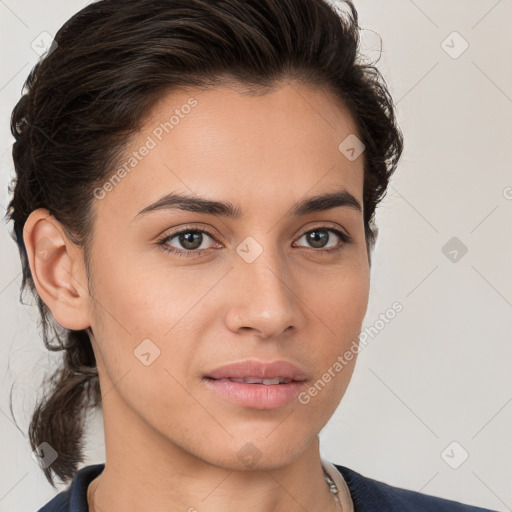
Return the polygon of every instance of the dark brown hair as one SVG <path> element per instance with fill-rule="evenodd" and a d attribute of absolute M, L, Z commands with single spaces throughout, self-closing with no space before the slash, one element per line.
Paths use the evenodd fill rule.
<path fill-rule="evenodd" d="M 6 216 L 15 223 L 12 235 L 19 247 L 23 273 L 21 292 L 28 286 L 39 307 L 44 344 L 49 351 L 64 351 L 63 363 L 51 377 L 44 380 L 44 392 L 34 411 L 29 428 L 29 439 L 33 450 L 46 441 L 58 454 L 58 458 L 42 471 L 53 487 L 55 475 L 64 482 L 72 478 L 83 458 L 83 432 L 88 408 L 102 406 L 95 358 L 87 330 L 73 331 L 58 325 L 35 289 L 22 236 L 24 225 L 30 213 L 37 208 L 45 208 L 63 225 L 70 240 L 83 248 L 88 280 L 90 273 L 88 249 L 93 236 L 93 190 L 113 173 L 124 149 L 157 101 L 180 87 L 212 87 L 233 80 L 244 85 L 255 94 L 267 92 L 280 80 L 293 80 L 300 84 L 320 86 L 347 107 L 356 124 L 359 137 L 364 144 L 364 216 L 366 241 L 373 247 L 375 236 L 372 225 L 376 207 L 386 193 L 388 182 L 397 165 L 403 146 L 402 134 L 396 123 L 393 103 L 381 74 L 374 64 L 363 61 L 360 54 L 358 16 L 354 5 L 347 0 L 343 12 L 324 0 L 103 0 L 90 4 L 67 21 L 57 33 L 53 47 L 33 68 L 24 85 L 23 95 L 12 111 L 11 130 L 14 137 L 13 156 L 16 175 L 11 188 L 13 195 Z"/>

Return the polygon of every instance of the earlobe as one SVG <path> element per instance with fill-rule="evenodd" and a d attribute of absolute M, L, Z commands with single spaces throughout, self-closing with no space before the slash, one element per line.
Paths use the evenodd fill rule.
<path fill-rule="evenodd" d="M 61 224 L 45 209 L 40 208 L 31 212 L 25 224 L 23 232 L 23 239 L 27 252 L 30 269 L 38 294 L 50 309 L 56 321 L 65 328 L 75 330 L 87 329 L 91 325 L 88 316 L 88 302 L 89 298 L 81 249 L 68 239 Z"/>

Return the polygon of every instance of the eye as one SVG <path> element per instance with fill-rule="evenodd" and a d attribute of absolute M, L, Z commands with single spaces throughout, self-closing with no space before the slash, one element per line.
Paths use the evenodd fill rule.
<path fill-rule="evenodd" d="M 215 241 L 214 235 L 205 229 L 187 228 L 177 232 L 166 236 L 158 241 L 158 243 L 164 251 L 176 253 L 179 256 L 192 256 L 196 253 L 209 249 L 212 246 L 207 244 L 209 238 Z"/>
<path fill-rule="evenodd" d="M 198 256 L 204 251 L 208 252 L 215 244 L 219 245 L 214 234 L 203 228 L 188 227 L 171 234 L 166 235 L 157 241 L 157 245 L 163 250 L 174 254 L 178 256 Z M 352 242 L 352 237 L 338 229 L 331 226 L 319 226 L 306 232 L 293 244 L 295 247 L 303 238 L 309 246 L 305 247 L 312 250 L 316 253 L 326 253 L 339 250 L 343 248 L 343 246 Z M 208 244 L 208 239 L 214 241 Z"/>
<path fill-rule="evenodd" d="M 321 226 L 308 231 L 297 240 L 297 242 L 303 239 L 309 244 L 309 248 L 318 249 L 323 249 L 329 251 L 338 249 L 352 241 L 351 237 L 340 230 L 329 226 Z M 335 237 L 331 236 L 334 232 Z"/>

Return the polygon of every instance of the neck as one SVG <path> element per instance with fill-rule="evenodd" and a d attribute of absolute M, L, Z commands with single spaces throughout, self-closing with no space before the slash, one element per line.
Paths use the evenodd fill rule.
<path fill-rule="evenodd" d="M 216 512 L 242 509 L 247 512 L 276 511 L 298 512 L 333 511 L 338 510 L 325 480 L 320 457 L 313 456 L 314 449 L 312 454 L 307 454 L 288 466 L 271 470 L 247 471 L 230 471 L 215 466 L 197 465 L 197 472 L 185 471 L 176 464 L 164 471 L 151 466 L 147 469 L 141 464 L 120 467 L 107 461 L 104 470 L 91 484 L 88 491 L 89 512 L 108 512 L 119 509 L 128 512 L 147 509 L 156 512 L 200 512 L 204 510 Z"/>
<path fill-rule="evenodd" d="M 167 443 L 166 450 L 154 451 L 146 445 L 132 443 L 129 439 L 142 439 L 138 433 L 131 431 L 128 437 L 123 430 L 113 431 L 105 422 L 105 469 L 88 487 L 89 512 L 111 512 L 117 510 L 128 512 L 147 510 L 154 512 L 223 512 L 242 509 L 246 512 L 276 512 L 285 510 L 289 512 L 325 512 L 338 510 L 325 479 L 319 451 L 319 441 L 317 435 L 301 455 L 290 464 L 265 469 L 235 470 L 208 463 Z"/>

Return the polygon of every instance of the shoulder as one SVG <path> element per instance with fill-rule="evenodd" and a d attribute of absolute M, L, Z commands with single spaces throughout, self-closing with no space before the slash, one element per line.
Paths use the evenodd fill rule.
<path fill-rule="evenodd" d="M 56 495 L 47 503 L 42 507 L 37 512 L 88 512 L 87 493 L 87 489 L 90 482 L 104 470 L 104 463 L 86 466 L 77 471 L 67 488 Z"/>
<path fill-rule="evenodd" d="M 346 467 L 334 464 L 345 480 L 349 488 L 354 505 L 354 512 L 383 512 L 390 511 L 397 512 L 401 511 L 414 512 L 496 512 L 490 510 L 463 504 L 459 502 L 436 497 L 405 489 L 395 487 L 385 483 L 364 476 Z"/>

